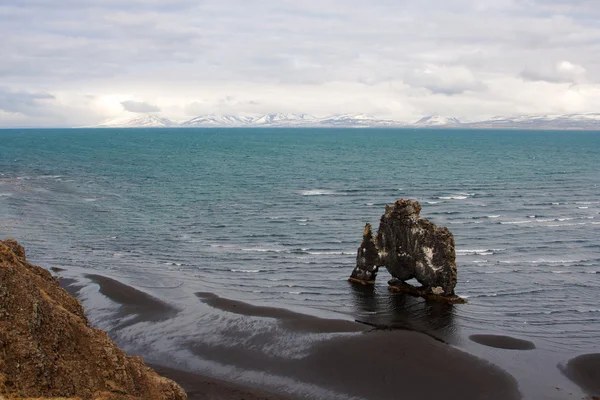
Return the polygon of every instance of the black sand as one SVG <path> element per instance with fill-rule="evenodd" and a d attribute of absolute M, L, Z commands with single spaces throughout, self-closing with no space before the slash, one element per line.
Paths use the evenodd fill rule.
<path fill-rule="evenodd" d="M 75 297 L 78 297 L 80 290 L 86 286 L 81 284 L 76 280 L 68 278 L 61 278 L 63 277 L 59 278 L 59 282 L 60 286 L 64 289 L 70 294 Z"/>
<path fill-rule="evenodd" d="M 117 328 L 122 328 L 139 322 L 150 321 L 162 321 L 174 316 L 179 312 L 176 308 L 146 293 L 132 287 L 110 278 L 98 275 L 89 274 L 85 277 L 99 285 L 99 292 L 121 306 L 118 317 L 126 317 L 132 315 L 136 316 L 121 324 Z"/>
<path fill-rule="evenodd" d="M 469 337 L 471 340 L 482 345 L 496 348 L 512 350 L 531 350 L 537 348 L 533 342 L 508 336 L 499 335 L 481 334 L 476 334 Z"/>
<path fill-rule="evenodd" d="M 282 375 L 340 393 L 372 399 L 416 398 L 474 399 L 478 398 L 510 400 L 520 398 L 515 380 L 499 368 L 420 333 L 403 330 L 377 330 L 350 335 L 344 335 L 315 343 L 305 358 L 293 360 L 265 355 L 261 352 L 252 350 L 274 339 L 277 333 L 262 335 L 238 348 L 234 347 L 209 346 L 201 343 L 190 343 L 190 349 L 200 357 L 246 369 L 259 369 L 273 374 Z M 201 300 L 212 307 L 240 315 L 276 318 L 286 329 L 297 332 L 355 332 L 365 329 L 356 323 L 323 319 L 272 307 L 262 307 L 224 298 L 208 293 L 196 293 Z"/>
<path fill-rule="evenodd" d="M 566 376 L 582 388 L 584 391 L 593 396 L 600 396 L 600 353 L 590 354 L 581 355 L 570 360 L 568 362 L 565 366 L 558 366 Z"/>
<path fill-rule="evenodd" d="M 217 345 L 190 338 L 186 348 L 203 359 L 240 368 L 288 378 L 292 380 L 337 393 L 344 397 L 360 397 L 372 400 L 385 399 L 411 399 L 422 398 L 511 400 L 521 398 L 514 378 L 496 366 L 454 348 L 421 333 L 403 330 L 371 330 L 366 326 L 352 321 L 324 319 L 278 308 L 257 306 L 234 300 L 225 299 L 210 293 L 196 293 L 199 300 L 220 312 L 248 316 L 248 329 L 252 330 L 251 317 L 273 318 L 274 329 L 252 336 L 252 343 L 241 341 L 237 344 Z M 133 314 L 146 321 L 157 321 L 178 313 L 175 308 L 148 294 L 112 279 L 96 275 L 87 275 L 88 278 L 100 286 L 100 292 L 121 305 L 120 315 Z M 282 399 L 278 395 L 265 393 L 255 389 L 213 379 L 195 373 L 157 367 L 158 371 L 178 382 L 189 391 L 190 399 Z M 306 338 L 311 344 L 302 356 L 291 358 L 284 355 L 266 354 L 263 349 L 281 338 L 283 333 L 303 336 L 308 334 L 341 333 L 332 337 L 322 335 L 320 340 Z M 226 327 L 218 334 L 233 337 L 240 332 L 229 332 Z M 289 395 L 287 388 L 283 393 Z"/>
<path fill-rule="evenodd" d="M 242 399 L 247 400 L 283 400 L 287 398 L 241 385 L 217 379 L 206 377 L 202 375 L 165 367 L 153 364 L 148 365 L 161 375 L 175 381 L 182 386 L 188 395 L 188 400 L 238 400 Z"/>
<path fill-rule="evenodd" d="M 295 332 L 327 333 L 340 332 L 358 332 L 366 330 L 366 327 L 352 321 L 320 318 L 304 314 L 297 313 L 289 310 L 265 306 L 258 306 L 235 300 L 226 299 L 212 293 L 199 292 L 195 295 L 204 303 L 219 310 L 246 316 L 274 318 L 280 321 L 285 328 Z"/>

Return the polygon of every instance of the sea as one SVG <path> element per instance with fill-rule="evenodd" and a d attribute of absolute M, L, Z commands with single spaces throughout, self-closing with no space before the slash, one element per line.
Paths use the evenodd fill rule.
<path fill-rule="evenodd" d="M 84 283 L 87 273 L 109 277 L 176 306 L 181 312 L 175 319 L 121 325 L 123 316 L 116 317 L 119 306 L 100 293 L 94 284 L 81 285 L 80 295 L 92 324 L 107 330 L 127 350 L 175 367 L 202 369 L 216 375 L 256 381 L 258 375 L 216 359 L 206 360 L 180 345 L 192 336 L 210 343 L 244 342 L 241 329 L 249 320 L 208 311 L 193 293 L 210 292 L 224 298 L 287 309 L 326 318 L 368 321 L 391 326 L 398 323 L 442 335 L 454 346 L 499 365 L 517 378 L 525 398 L 540 398 L 539 387 L 547 380 L 559 382 L 562 390 L 555 398 L 580 398 L 582 393 L 563 376 L 558 366 L 576 355 L 600 351 L 600 132 L 433 129 L 261 129 L 114 129 L 0 129 L 0 238 L 13 237 L 26 247 L 29 261 L 47 268 L 59 267 L 63 276 Z M 401 198 L 418 200 L 422 206 L 421 216 L 450 229 L 455 238 L 458 274 L 457 294 L 468 300 L 465 305 L 442 306 L 387 291 L 388 272 L 382 269 L 373 291 L 348 284 L 365 223 L 377 224 L 387 205 Z M 471 334 L 506 335 L 535 343 L 535 351 L 492 349 L 468 340 Z M 301 357 L 309 339 L 288 337 L 262 351 Z M 239 333 L 232 338 L 221 335 L 223 324 Z M 543 397 L 553 398 L 549 389 Z"/>

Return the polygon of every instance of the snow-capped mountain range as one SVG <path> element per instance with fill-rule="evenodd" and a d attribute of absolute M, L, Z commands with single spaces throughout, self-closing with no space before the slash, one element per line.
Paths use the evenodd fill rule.
<path fill-rule="evenodd" d="M 294 114 L 272 113 L 263 115 L 252 116 L 218 115 L 211 114 L 197 117 L 181 122 L 175 122 L 167 118 L 152 114 L 126 119 L 110 120 L 95 126 L 100 128 L 149 127 L 176 127 L 181 128 L 204 127 L 395 127 L 418 128 L 452 128 L 495 129 L 583 129 L 600 130 L 600 113 L 582 114 L 554 115 L 521 116 L 513 117 L 496 117 L 486 120 L 471 122 L 461 122 L 458 118 L 442 116 L 426 116 L 412 123 L 377 118 L 366 114 L 350 114 L 334 115 L 320 118 L 305 114 Z"/>
<path fill-rule="evenodd" d="M 426 116 L 415 122 L 413 125 L 417 126 L 430 127 L 442 126 L 457 125 L 462 123 L 458 119 L 453 117 L 435 116 Z"/>
<path fill-rule="evenodd" d="M 171 127 L 180 125 L 176 123 L 167 118 L 158 116 L 153 114 L 150 114 L 132 118 L 111 119 L 93 127 L 104 128 L 115 128 L 138 127 Z"/>

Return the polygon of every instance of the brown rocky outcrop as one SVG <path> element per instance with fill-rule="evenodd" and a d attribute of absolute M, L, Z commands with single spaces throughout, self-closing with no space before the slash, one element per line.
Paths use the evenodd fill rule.
<path fill-rule="evenodd" d="M 90 327 L 79 302 L 59 286 L 58 281 L 45 269 L 29 264 L 25 257 L 25 250 L 14 239 L 0 240 L 0 398 L 70 398 L 124 400 L 182 400 L 187 398 L 185 391 L 174 382 L 158 375 L 144 364 L 141 358 L 128 356 L 111 341 L 105 332 Z"/>
<path fill-rule="evenodd" d="M 391 290 L 432 298 L 438 298 L 442 300 L 461 301 L 454 293 L 457 280 L 457 274 L 455 258 L 455 245 L 453 235 L 446 227 L 438 227 L 433 223 L 420 217 L 421 205 L 415 200 L 402 199 L 395 202 L 393 206 L 386 205 L 385 214 L 381 217 L 377 235 L 373 236 L 371 226 L 367 224 L 363 233 L 363 240 L 357 252 L 357 263 L 349 281 L 365 284 L 373 284 L 379 267 L 385 266 L 393 278 L 390 282 Z M 423 286 L 418 288 L 404 283 L 414 277 Z"/>

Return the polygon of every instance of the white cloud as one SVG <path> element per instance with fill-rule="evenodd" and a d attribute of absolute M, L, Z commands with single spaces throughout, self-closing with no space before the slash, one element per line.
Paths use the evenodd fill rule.
<path fill-rule="evenodd" d="M 174 1 L 136 0 L 124 3 L 116 0 L 66 1 L 25 0 L 0 5 L 0 80 L 14 100 L 3 99 L 4 108 L 20 107 L 21 123 L 31 125 L 92 124 L 106 118 L 122 116 L 124 101 L 131 110 L 151 110 L 176 119 L 184 119 L 197 113 L 307 112 L 319 115 L 347 112 L 365 112 L 384 117 L 412 120 L 426 114 L 443 113 L 472 119 L 491 114 L 519 114 L 525 112 L 588 111 L 595 104 L 600 82 L 600 4 L 586 0 L 436 0 L 408 1 L 308 0 L 303 2 L 260 0 L 251 5 L 241 0 Z M 15 93 L 44 94 L 55 98 L 16 100 Z M 9 117 L 0 114 L 0 126 L 14 125 L 14 113 Z"/>
<path fill-rule="evenodd" d="M 521 76 L 524 79 L 534 81 L 543 81 L 553 83 L 571 83 L 576 84 L 585 82 L 587 72 L 585 68 L 579 65 L 574 64 L 568 61 L 562 61 L 555 64 L 552 68 L 543 67 L 535 69 L 527 68 L 522 71 Z"/>
<path fill-rule="evenodd" d="M 469 69 L 459 66 L 438 66 L 432 65 L 422 70 L 416 70 L 408 74 L 405 80 L 407 84 L 413 87 L 418 88 L 422 87 L 436 94 L 454 95 L 463 93 L 467 91 L 482 91 L 486 89 L 485 84 L 479 80 L 477 80 Z"/>
<path fill-rule="evenodd" d="M 141 101 L 128 100 L 120 102 L 125 111 L 136 113 L 148 113 L 159 112 L 160 108 L 155 105 Z"/>

